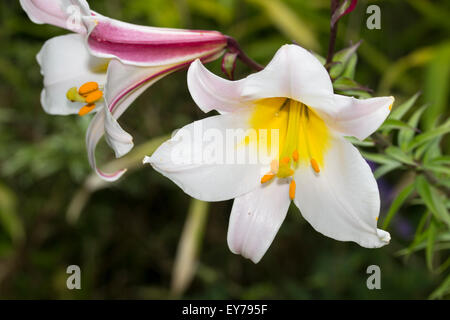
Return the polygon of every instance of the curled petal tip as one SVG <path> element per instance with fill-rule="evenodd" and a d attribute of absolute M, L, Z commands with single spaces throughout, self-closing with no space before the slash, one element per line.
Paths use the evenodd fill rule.
<path fill-rule="evenodd" d="M 379 238 L 382 243 L 382 245 L 385 245 L 389 243 L 391 239 L 390 233 L 380 229 L 377 229 L 377 234 Z"/>

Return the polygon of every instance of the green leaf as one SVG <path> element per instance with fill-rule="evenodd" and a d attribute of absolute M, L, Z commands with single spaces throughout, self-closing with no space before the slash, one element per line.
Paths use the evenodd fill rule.
<path fill-rule="evenodd" d="M 445 123 L 438 127 L 434 129 L 425 132 L 421 134 L 416 136 L 408 145 L 406 149 L 411 150 L 424 143 L 436 137 L 439 137 L 444 135 L 450 132 L 450 119 L 445 122 Z"/>
<path fill-rule="evenodd" d="M 414 182 L 403 189 L 395 198 L 395 199 L 392 203 L 388 212 L 385 219 L 384 220 L 382 228 L 387 229 L 392 219 L 406 200 L 411 194 L 413 191 L 415 186 Z"/>
<path fill-rule="evenodd" d="M 388 155 L 394 159 L 403 163 L 415 166 L 416 164 L 413 159 L 411 155 L 407 154 L 402 150 L 398 147 L 394 146 L 389 146 L 385 151 L 387 155 Z"/>
<path fill-rule="evenodd" d="M 407 145 L 409 142 L 414 136 L 414 131 L 401 129 L 399 132 L 398 137 L 398 145 L 402 148 L 400 149 L 405 150 Z M 422 114 L 428 106 L 423 106 L 414 112 L 414 113 L 408 121 L 408 125 L 412 128 L 417 128 L 418 123 Z"/>
<path fill-rule="evenodd" d="M 362 141 L 354 137 L 348 136 L 347 135 L 346 139 L 354 145 L 360 146 L 363 147 L 371 147 L 375 146 L 375 143 L 367 138 L 366 140 Z"/>
<path fill-rule="evenodd" d="M 378 167 L 374 172 L 374 176 L 377 180 L 378 179 L 391 171 L 396 169 L 402 167 L 402 164 L 400 163 L 392 163 L 388 164 L 384 164 Z"/>
<path fill-rule="evenodd" d="M 401 164 L 397 161 L 392 159 L 385 155 L 381 154 L 364 152 L 361 152 L 364 158 L 373 162 L 381 164 Z"/>
<path fill-rule="evenodd" d="M 308 24 L 301 18 L 283 2 L 279 0 L 247 0 L 248 2 L 256 4 L 263 8 L 267 16 L 282 33 L 289 39 L 294 40 L 306 48 L 318 51 L 320 45 L 317 39 L 316 34 L 312 31 L 311 24 Z"/>
<path fill-rule="evenodd" d="M 434 120 L 444 113 L 447 107 L 448 92 L 450 72 L 450 44 L 446 43 L 435 50 L 433 56 L 426 69 L 425 77 L 424 100 L 430 103 L 429 109 L 423 117 L 423 124 L 426 129 L 432 128 Z"/>
<path fill-rule="evenodd" d="M 18 242 L 23 241 L 25 234 L 24 227 L 20 218 L 17 211 L 17 200 L 15 194 L 6 186 L 0 183 L 0 222 L 13 241 Z"/>
<path fill-rule="evenodd" d="M 426 260 L 428 269 L 431 271 L 433 270 L 433 264 L 434 248 L 436 236 L 436 227 L 434 222 L 432 221 L 428 229 L 428 233 L 426 249 L 425 254 L 426 252 Z"/>
<path fill-rule="evenodd" d="M 333 57 L 333 64 L 330 69 L 330 76 L 334 79 L 336 79 L 342 75 L 346 70 L 349 65 L 349 63 L 352 58 L 356 58 L 356 52 L 361 43 L 361 41 L 359 41 L 359 42 L 347 48 L 341 50 L 335 53 Z"/>
<path fill-rule="evenodd" d="M 424 176 L 420 175 L 416 179 L 416 187 L 417 191 L 421 197 L 424 201 L 427 207 L 439 221 L 443 221 L 450 227 L 450 217 L 446 207 L 443 200 L 439 195 L 433 186 L 431 186 Z"/>
<path fill-rule="evenodd" d="M 440 286 L 430 294 L 429 299 L 436 299 L 443 298 L 446 294 L 450 293 L 450 275 L 448 275 Z"/>
<path fill-rule="evenodd" d="M 404 122 L 400 120 L 394 119 L 390 119 L 388 118 L 383 124 L 380 128 L 380 130 L 387 131 L 389 131 L 393 129 L 405 130 L 409 130 L 409 132 L 414 132 L 415 130 L 415 128 Z"/>
<path fill-rule="evenodd" d="M 391 119 L 395 119 L 400 120 L 410 109 L 413 106 L 420 95 L 420 93 L 418 92 L 404 103 L 397 107 L 394 105 L 393 109 L 389 117 Z"/>

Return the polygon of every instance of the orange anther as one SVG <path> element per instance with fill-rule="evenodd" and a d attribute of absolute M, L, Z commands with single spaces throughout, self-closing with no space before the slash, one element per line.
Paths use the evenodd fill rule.
<path fill-rule="evenodd" d="M 83 116 L 87 114 L 92 111 L 95 107 L 95 104 L 89 104 L 84 106 L 79 110 L 78 114 L 81 116 Z"/>
<path fill-rule="evenodd" d="M 298 162 L 299 156 L 298 150 L 294 150 L 293 154 L 292 155 L 293 160 L 296 162 Z"/>
<path fill-rule="evenodd" d="M 78 93 L 81 95 L 86 95 L 90 93 L 98 90 L 99 88 L 98 83 L 96 82 L 88 82 L 84 84 L 79 88 Z"/>
<path fill-rule="evenodd" d="M 310 162 L 312 167 L 316 173 L 319 173 L 320 171 L 320 169 L 318 164 L 316 160 L 312 158 L 311 158 Z"/>
<path fill-rule="evenodd" d="M 392 108 L 392 105 L 393 104 L 389 105 L 389 110 L 393 109 Z"/>
<path fill-rule="evenodd" d="M 261 183 L 263 184 L 269 181 L 274 178 L 275 175 L 273 174 L 268 174 L 264 175 L 261 179 Z"/>
<path fill-rule="evenodd" d="M 296 184 L 294 180 L 291 180 L 289 187 L 289 196 L 292 201 L 295 197 L 296 189 Z"/>
<path fill-rule="evenodd" d="M 86 101 L 86 103 L 90 104 L 95 102 L 102 98 L 103 94 L 103 92 L 99 90 L 97 90 L 90 93 L 85 97 Z"/>

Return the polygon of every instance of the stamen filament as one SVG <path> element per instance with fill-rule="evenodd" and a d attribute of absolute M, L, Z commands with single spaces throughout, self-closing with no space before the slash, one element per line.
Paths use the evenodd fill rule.
<path fill-rule="evenodd" d="M 289 196 L 291 200 L 294 200 L 296 191 L 296 184 L 294 180 L 292 179 L 289 186 Z"/>

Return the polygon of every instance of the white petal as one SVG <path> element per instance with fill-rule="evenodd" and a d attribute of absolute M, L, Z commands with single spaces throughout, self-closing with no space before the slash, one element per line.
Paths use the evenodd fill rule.
<path fill-rule="evenodd" d="M 236 254 L 240 254 L 257 264 L 270 246 L 286 216 L 290 203 L 288 182 L 277 179 L 258 187 L 254 190 L 246 194 L 236 198 L 234 201 L 229 223 L 227 240 L 230 250 Z"/>
<path fill-rule="evenodd" d="M 89 54 L 84 43 L 83 36 L 76 34 L 68 34 L 70 35 L 59 36 L 51 39 L 46 42 L 37 56 L 37 60 L 41 68 L 41 72 L 44 77 L 44 89 L 41 94 L 41 103 L 46 113 L 63 115 L 72 114 L 76 114 L 83 104 L 69 101 L 66 96 L 67 91 L 73 87 L 79 87 L 86 82 L 93 81 L 103 84 L 106 78 L 106 73 L 100 70 L 109 62 L 106 60 L 94 57 Z"/>
<path fill-rule="evenodd" d="M 248 103 L 245 102 L 241 94 L 242 80 L 238 81 L 230 81 L 222 78 L 214 74 L 204 67 L 200 60 L 196 60 L 189 67 L 187 78 L 187 82 L 190 93 L 193 99 L 200 109 L 206 112 L 213 110 L 217 110 L 221 112 L 230 112 L 235 111 L 240 108 L 245 107 Z"/>
<path fill-rule="evenodd" d="M 88 155 L 88 159 L 91 166 L 95 171 L 103 180 L 112 182 L 120 178 L 126 171 L 126 168 L 113 173 L 105 173 L 98 169 L 96 163 L 95 156 L 95 152 L 96 146 L 103 135 L 105 131 L 105 111 L 96 113 L 90 124 L 86 133 L 86 144 Z"/>
<path fill-rule="evenodd" d="M 248 192 L 259 186 L 262 173 L 269 171 L 270 162 L 265 159 L 247 157 L 249 153 L 256 155 L 252 145 L 243 143 L 248 125 L 249 114 L 230 113 L 211 117 L 192 123 L 177 131 L 173 138 L 161 145 L 152 156 L 146 158 L 145 162 L 149 163 L 159 172 L 173 181 L 189 195 L 195 198 L 205 201 L 219 201 L 231 199 Z M 227 134 L 235 134 L 240 129 L 240 138 L 234 139 L 228 138 Z M 244 156 L 240 159 L 237 155 Z"/>
<path fill-rule="evenodd" d="M 261 71 L 247 77 L 244 82 L 242 90 L 242 94 L 246 99 L 255 100 L 263 98 L 276 97 L 287 97 L 301 102 L 317 110 L 329 110 L 329 104 L 333 102 L 333 87 L 327 71 L 317 58 L 308 51 L 297 45 L 284 45 L 279 49 L 270 63 Z"/>
<path fill-rule="evenodd" d="M 121 157 L 129 152 L 133 147 L 133 139 L 131 135 L 122 129 L 117 121 L 113 116 L 107 107 L 103 107 L 103 111 L 105 114 L 105 139 L 109 146 L 114 150 L 116 158 Z"/>
<path fill-rule="evenodd" d="M 317 231 L 329 237 L 342 241 L 353 241 L 364 247 L 373 248 L 386 245 L 390 239 L 389 233 L 377 228 L 377 220 L 380 208 L 380 203 L 378 187 L 370 168 L 357 149 L 342 137 L 334 136 L 331 142 L 331 146 L 326 155 L 320 173 L 316 174 L 311 167 L 307 166 L 298 169 L 295 174 L 297 189 L 295 201 L 303 216 Z"/>
<path fill-rule="evenodd" d="M 84 15 L 90 16 L 90 11 L 88 3 L 84 0 L 20 0 L 21 7 L 25 10 L 31 21 L 38 24 L 42 24 L 45 23 L 61 27 L 75 32 L 86 33 L 86 29 L 81 25 L 81 16 Z"/>
<path fill-rule="evenodd" d="M 346 136 L 353 136 L 361 140 L 363 140 L 377 130 L 386 119 L 390 112 L 389 107 L 394 103 L 394 97 L 378 97 L 360 100 L 353 97 L 349 97 L 340 95 L 334 95 L 333 114 L 319 113 L 325 122 L 336 131 L 337 131 Z"/>

